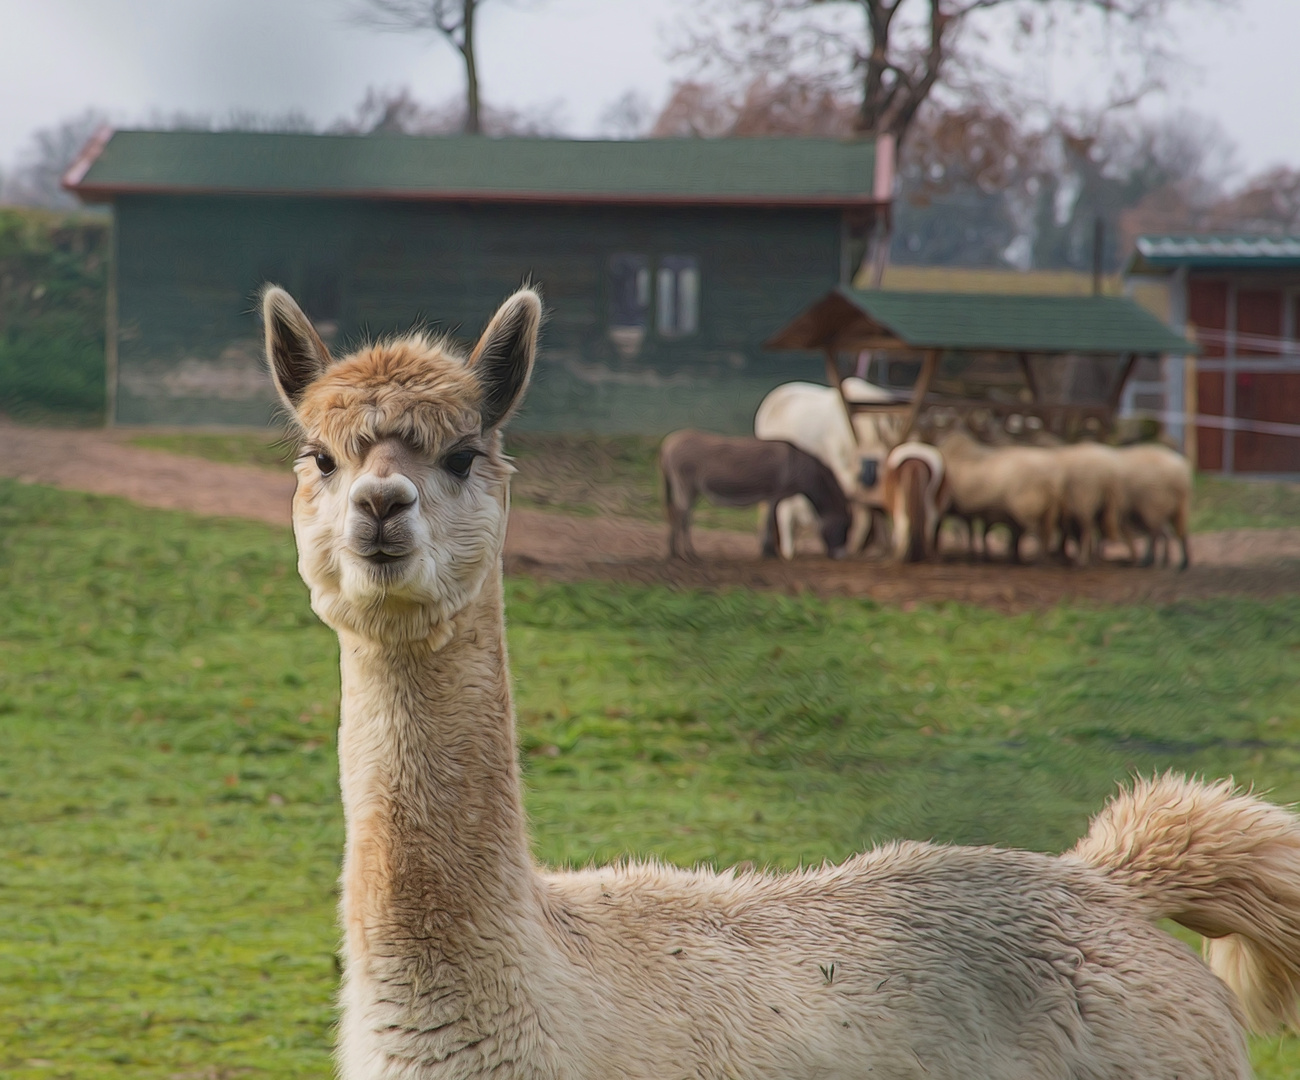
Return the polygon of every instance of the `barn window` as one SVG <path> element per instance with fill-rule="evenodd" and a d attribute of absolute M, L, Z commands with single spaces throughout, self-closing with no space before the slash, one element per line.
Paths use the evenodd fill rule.
<path fill-rule="evenodd" d="M 657 277 L 657 330 L 662 337 L 685 337 L 696 333 L 699 325 L 699 306 L 700 278 L 697 260 L 692 256 L 664 256 L 660 261 Z"/>
<path fill-rule="evenodd" d="M 649 260 L 644 254 L 614 254 L 609 260 L 609 323 L 612 328 L 646 328 L 650 301 L 650 269 Z"/>

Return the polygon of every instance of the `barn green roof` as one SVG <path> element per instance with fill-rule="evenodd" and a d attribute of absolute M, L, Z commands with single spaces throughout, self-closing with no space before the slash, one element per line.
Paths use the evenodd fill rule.
<path fill-rule="evenodd" d="M 65 177 L 63 185 L 87 201 L 104 201 L 128 193 L 256 194 L 443 200 L 814 206 L 874 206 L 875 149 L 870 141 L 771 138 L 602 141 L 507 138 L 472 136 L 339 135 L 121 130 L 100 133 Z"/>
<path fill-rule="evenodd" d="M 1196 347 L 1129 299 L 1101 296 L 1050 296 L 858 290 L 840 287 L 813 303 L 769 339 L 767 347 L 809 349 L 865 347 L 1032 353 L 1151 354 L 1194 352 Z"/>

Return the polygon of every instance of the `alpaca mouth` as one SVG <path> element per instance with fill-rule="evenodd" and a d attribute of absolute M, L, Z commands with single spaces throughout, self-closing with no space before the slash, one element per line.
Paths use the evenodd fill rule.
<path fill-rule="evenodd" d="M 373 578 L 383 581 L 391 581 L 402 574 L 411 561 L 412 550 L 394 547 L 368 546 L 360 549 L 353 547 L 352 552 Z"/>
<path fill-rule="evenodd" d="M 368 562 L 377 565 L 386 565 L 398 562 L 406 558 L 410 552 L 388 552 L 380 550 L 375 552 L 364 555 L 363 558 Z"/>

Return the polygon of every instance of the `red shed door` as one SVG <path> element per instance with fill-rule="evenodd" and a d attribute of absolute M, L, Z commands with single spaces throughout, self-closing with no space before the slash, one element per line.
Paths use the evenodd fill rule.
<path fill-rule="evenodd" d="M 1188 288 L 1188 320 L 1196 329 L 1212 331 L 1201 338 L 1202 356 L 1208 359 L 1224 356 L 1223 335 L 1227 328 L 1228 286 L 1226 282 L 1192 279 Z M 1197 371 L 1198 413 L 1223 416 L 1224 398 L 1224 377 L 1222 373 Z M 1223 432 L 1217 428 L 1198 426 L 1196 435 L 1198 467 L 1204 470 L 1220 470 L 1223 466 Z"/>
<path fill-rule="evenodd" d="M 1300 424 L 1300 372 L 1239 371 L 1235 377 L 1236 416 L 1241 419 Z M 1277 358 L 1283 353 L 1283 292 L 1275 289 L 1241 289 L 1237 296 L 1237 356 Z M 1279 435 L 1240 431 L 1235 434 L 1234 472 L 1300 472 L 1300 439 Z"/>

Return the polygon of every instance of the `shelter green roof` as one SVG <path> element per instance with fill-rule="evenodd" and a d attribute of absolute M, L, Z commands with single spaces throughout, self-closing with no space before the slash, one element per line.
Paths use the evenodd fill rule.
<path fill-rule="evenodd" d="M 452 200 L 816 206 L 873 206 L 875 151 L 871 141 L 771 138 L 592 141 L 459 136 L 425 137 L 385 134 L 358 136 L 232 132 L 122 131 L 97 135 L 64 179 L 64 186 L 88 201 L 104 201 L 125 193 L 270 194 Z"/>
<path fill-rule="evenodd" d="M 1047 296 L 858 290 L 840 287 L 816 301 L 772 336 L 767 347 L 808 349 L 893 348 L 1022 353 L 1158 354 L 1194 352 L 1196 347 L 1129 299 L 1101 296 Z"/>
<path fill-rule="evenodd" d="M 1130 274 L 1167 274 L 1185 266 L 1191 268 L 1259 269 L 1292 269 L 1300 267 L 1300 235 L 1261 236 L 1219 234 L 1178 234 L 1174 235 L 1142 235 L 1137 240 L 1127 270 Z"/>

